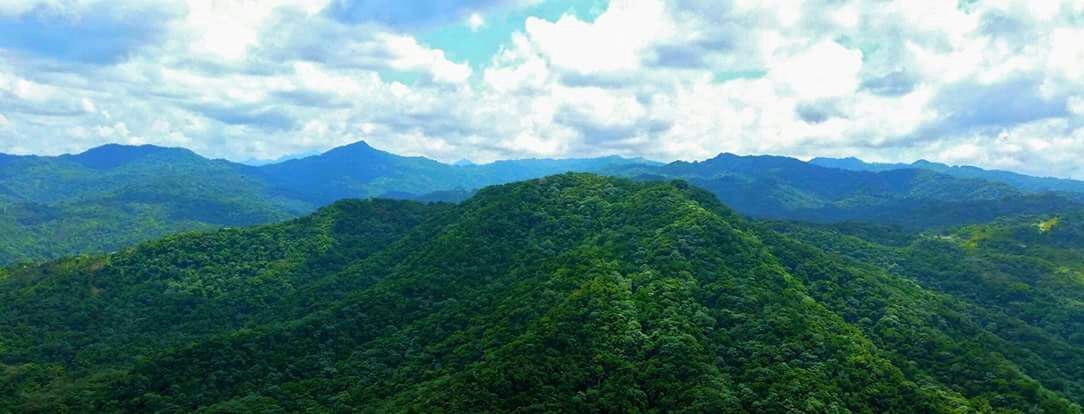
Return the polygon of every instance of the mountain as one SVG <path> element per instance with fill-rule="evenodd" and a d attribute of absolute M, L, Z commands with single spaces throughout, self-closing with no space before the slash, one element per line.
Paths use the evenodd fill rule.
<path fill-rule="evenodd" d="M 8 196 L 0 204 L 0 263 L 53 258 L 76 253 L 112 251 L 143 241 L 182 231 L 203 230 L 226 226 L 241 226 L 280 221 L 311 210 L 311 206 L 267 195 L 267 183 L 240 170 L 236 165 L 221 160 L 207 160 L 187 150 L 156 147 L 127 147 L 114 145 L 94 149 L 83 154 L 54 157 L 10 157 L 0 165 L 0 195 Z"/>
<path fill-rule="evenodd" d="M 288 197 L 302 199 L 317 205 L 326 204 L 342 198 L 357 197 L 375 197 L 390 192 L 406 194 L 421 194 L 453 188 L 444 182 L 462 183 L 463 175 L 454 167 L 421 157 L 403 157 L 373 148 L 364 142 L 357 143 L 333 149 L 320 155 L 291 160 L 258 168 L 255 173 L 274 183 L 275 191 Z"/>
<path fill-rule="evenodd" d="M 142 241 L 180 232 L 277 222 L 305 214 L 340 199 L 380 197 L 434 201 L 463 201 L 479 187 L 570 171 L 596 171 L 619 165 L 647 163 L 643 160 L 614 157 L 559 160 L 513 160 L 478 166 L 456 167 L 420 157 L 404 157 L 375 149 L 362 141 L 317 155 L 258 167 L 204 158 L 186 149 L 149 146 L 105 145 L 79 154 L 54 157 L 20 156 L 0 156 L 0 264 L 24 261 L 38 261 L 75 254 L 115 251 Z"/>
<path fill-rule="evenodd" d="M 461 159 L 452 163 L 452 165 L 457 166 L 470 166 L 477 165 L 477 164 L 468 159 Z"/>
<path fill-rule="evenodd" d="M 1079 379 L 1063 382 L 1065 378 L 1078 377 L 1084 368 L 1075 356 L 1084 344 L 1084 287 L 1084 213 L 1077 211 L 1070 214 L 1003 218 L 990 223 L 910 234 L 882 226 L 852 225 L 819 226 L 797 223 L 770 223 L 771 232 L 815 245 L 827 252 L 873 269 L 887 269 L 928 289 L 953 298 L 956 308 L 966 312 L 995 336 L 983 336 L 982 341 L 1007 341 L 1016 345 L 1006 347 L 1003 356 L 1016 362 L 1028 376 L 1071 396 L 1079 402 L 1084 392 Z M 898 331 L 898 339 L 905 342 L 922 333 Z M 914 314 L 922 311 L 896 307 L 900 311 Z M 911 321 L 913 317 L 898 315 L 901 321 Z M 938 318 L 951 314 L 938 311 Z M 1040 412 L 1061 412 L 1047 408 Z M 823 285 L 827 290 L 839 285 Z"/>
<path fill-rule="evenodd" d="M 1029 192 L 1041 192 L 1048 191 L 1084 194 L 1084 181 L 1049 177 L 1037 177 L 1001 170 L 988 170 L 971 166 L 954 166 L 922 160 L 910 164 L 896 163 L 868 163 L 853 157 L 847 158 L 813 158 L 809 163 L 821 166 L 858 171 L 887 171 L 905 169 L 922 169 L 956 177 L 980 179 L 1008 184 L 1022 191 Z"/>
<path fill-rule="evenodd" d="M 583 159 L 530 159 L 499 161 L 487 164 L 449 165 L 422 157 L 406 157 L 375 149 L 362 141 L 353 144 L 333 149 L 321 155 L 293 160 L 260 168 L 258 173 L 276 185 L 283 195 L 304 200 L 319 205 L 350 197 L 390 197 L 404 199 L 431 198 L 428 194 L 462 189 L 476 189 L 486 186 L 568 172 L 596 172 L 620 166 L 658 164 L 642 159 L 629 159 L 615 156 Z"/>
<path fill-rule="evenodd" d="M 976 250 L 977 264 L 953 258 L 952 241 L 937 256 L 867 241 L 830 227 L 743 220 L 708 193 L 682 182 L 640 182 L 582 174 L 567 174 L 486 188 L 459 205 L 380 200 L 339 202 L 305 218 L 274 225 L 174 236 L 106 256 L 73 258 L 36 266 L 11 267 L 0 274 L 0 406 L 21 412 L 413 412 L 901 412 L 1081 412 L 1084 351 L 1074 331 L 1082 312 L 1074 303 L 1084 287 L 1026 280 L 1028 267 L 983 273 L 1013 263 Z M 980 278 L 1016 287 L 1024 304 L 990 302 L 973 295 L 981 288 L 938 284 Z M 861 252 L 898 251 L 904 267 L 879 266 L 844 245 L 860 246 Z M 1047 309 L 1040 299 L 1055 288 L 1067 299 Z M 1074 218 L 1037 235 L 1079 231 Z M 1056 261 L 1073 273 L 1079 262 Z M 949 264 L 934 277 L 923 270 Z M 1057 312 L 1033 314 L 1032 306 Z"/>
<path fill-rule="evenodd" d="M 979 179 L 957 177 L 920 169 L 904 169 L 879 172 L 859 171 L 826 167 L 787 157 L 722 155 L 700 162 L 677 162 L 660 166 L 647 165 L 618 167 L 607 171 L 612 174 L 641 179 L 681 179 L 710 191 L 722 201 L 739 212 L 754 217 L 822 222 L 857 221 L 902 225 L 913 228 L 923 228 L 985 222 L 1005 215 L 1053 213 L 1078 209 L 1080 205 L 1070 198 L 1051 193 L 1027 193 L 1007 184 Z"/>
<path fill-rule="evenodd" d="M 1083 197 L 1025 190 L 997 181 L 958 177 L 916 168 L 882 171 L 844 171 L 784 157 L 742 157 L 727 153 L 703 162 L 677 162 L 666 165 L 638 158 L 531 159 L 453 166 L 421 157 L 402 157 L 359 142 L 319 154 L 260 167 L 207 159 L 182 148 L 108 145 L 79 154 L 56 157 L 0 156 L 0 263 L 47 260 L 73 254 L 115 251 L 138 242 L 180 232 L 276 222 L 305 214 L 340 199 L 377 197 L 438 202 L 461 202 L 481 187 L 573 171 L 652 179 L 682 179 L 707 189 L 742 214 L 758 217 L 822 222 L 863 221 L 923 228 L 985 222 L 1005 215 L 1049 213 L 1074 210 Z M 858 160 L 839 160 L 837 164 L 857 165 Z"/>

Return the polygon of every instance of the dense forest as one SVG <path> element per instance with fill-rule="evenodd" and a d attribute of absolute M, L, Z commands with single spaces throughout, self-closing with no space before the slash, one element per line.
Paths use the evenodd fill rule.
<path fill-rule="evenodd" d="M 827 220 L 819 224 L 744 218 L 719 201 L 727 192 L 721 187 L 705 190 L 684 181 L 618 179 L 586 174 L 564 174 L 482 189 L 461 204 L 382 200 L 342 201 L 282 224 L 176 235 L 104 255 L 79 256 L 37 265 L 15 265 L 0 272 L 0 412 L 752 412 L 1079 413 L 1084 397 L 1084 214 L 1067 204 L 1057 213 L 1019 209 L 998 219 L 931 225 Z M 949 205 L 968 200 L 1034 196 L 992 183 L 963 194 L 942 193 L 925 185 L 943 178 L 913 174 L 905 179 L 881 178 L 857 187 L 894 186 L 877 194 L 920 193 Z M 890 196 L 879 205 L 901 209 Z"/>

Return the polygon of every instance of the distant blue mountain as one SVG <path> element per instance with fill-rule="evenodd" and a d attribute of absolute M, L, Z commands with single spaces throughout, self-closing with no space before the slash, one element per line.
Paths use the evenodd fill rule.
<path fill-rule="evenodd" d="M 170 148 L 151 145 L 130 146 L 115 144 L 107 144 L 76 155 L 67 155 L 59 157 L 81 164 L 86 167 L 99 170 L 116 168 L 132 162 L 152 158 L 164 162 L 184 159 L 193 160 L 200 158 L 198 155 L 186 149 L 178 148 Z"/>
<path fill-rule="evenodd" d="M 398 155 L 374 148 L 363 141 L 332 149 L 322 154 L 255 168 L 255 172 L 269 181 L 282 195 L 321 205 L 345 198 L 372 197 L 411 198 L 433 199 L 428 194 L 471 189 L 567 172 L 599 172 L 619 166 L 632 165 L 656 165 L 657 163 L 638 158 L 624 158 L 615 156 L 577 159 L 528 159 L 499 161 L 491 163 L 455 166 L 423 157 Z"/>
<path fill-rule="evenodd" d="M 78 154 L 55 157 L 0 155 L 0 259 L 0 263 L 44 259 L 85 252 L 110 251 L 175 232 L 274 222 L 305 214 L 337 200 L 349 198 L 387 198 L 457 202 L 469 198 L 481 187 L 570 172 L 584 172 L 648 179 L 680 179 L 706 189 L 740 213 L 757 217 L 828 222 L 851 220 L 904 225 L 918 228 L 985 221 L 1004 215 L 1046 213 L 1080 208 L 1072 200 L 1045 190 L 1069 191 L 1077 189 L 1080 182 L 1030 177 L 1012 173 L 920 163 L 909 166 L 867 164 L 855 159 L 803 161 L 787 157 L 722 154 L 706 161 L 663 164 L 639 158 L 525 159 L 456 166 L 425 158 L 395 155 L 361 141 L 318 154 L 260 167 L 204 158 L 186 149 L 149 146 L 106 145 Z"/>
<path fill-rule="evenodd" d="M 1081 205 L 1069 198 L 1050 193 L 1026 192 L 1006 183 L 978 178 L 955 176 L 918 168 L 856 170 L 836 167 L 855 163 L 855 159 L 844 159 L 827 166 L 779 156 L 741 156 L 725 153 L 697 163 L 680 161 L 660 166 L 642 165 L 620 168 L 612 173 L 647 180 L 681 179 L 712 192 L 721 201 L 740 212 L 754 217 L 822 222 L 862 221 L 921 228 L 984 222 L 1003 215 L 1038 214 L 1079 209 Z"/>
<path fill-rule="evenodd" d="M 1026 192 L 1040 192 L 1047 191 L 1080 193 L 1084 194 L 1084 181 L 1060 178 L 1030 176 L 1013 172 L 1000 170 L 989 170 L 971 166 L 954 166 L 922 160 L 910 164 L 900 163 L 869 163 L 853 157 L 846 158 L 815 158 L 809 161 L 810 164 L 834 168 L 856 171 L 885 171 L 905 169 L 920 169 L 963 178 L 972 178 L 1004 183 Z"/>
<path fill-rule="evenodd" d="M 0 264 L 26 260 L 39 260 L 86 252 L 110 251 L 171 233 L 228 226 L 242 226 L 279 221 L 304 214 L 343 198 L 398 198 L 431 202 L 462 201 L 480 187 L 571 171 L 597 172 L 621 165 L 650 163 L 644 160 L 615 157 L 557 160 L 518 160 L 458 167 L 421 157 L 405 157 L 376 149 L 361 141 L 319 154 L 267 165 L 255 166 L 204 158 L 187 149 L 152 146 L 105 145 L 77 154 L 56 157 L 0 155 Z"/>
<path fill-rule="evenodd" d="M 461 159 L 452 163 L 452 165 L 457 166 L 472 166 L 477 164 L 467 159 Z"/>

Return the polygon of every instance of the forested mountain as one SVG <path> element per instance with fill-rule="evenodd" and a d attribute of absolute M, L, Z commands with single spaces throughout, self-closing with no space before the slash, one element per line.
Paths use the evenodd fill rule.
<path fill-rule="evenodd" d="M 1078 325 L 1084 319 L 1081 248 L 1083 215 L 1019 217 L 988 224 L 919 233 L 881 225 L 815 225 L 744 220 L 708 193 L 682 182 L 640 182 L 582 174 L 566 174 L 486 188 L 459 205 L 380 200 L 338 202 L 308 217 L 276 225 L 175 236 L 107 256 L 67 259 L 42 265 L 8 268 L 0 277 L 0 406 L 16 412 L 505 412 L 1024 412 L 1079 413 L 1084 399 L 1084 346 Z"/>
<path fill-rule="evenodd" d="M 105 145 L 80 154 L 52 157 L 0 155 L 0 264 L 56 258 L 71 254 L 113 251 L 140 242 L 183 231 L 272 223 L 305 214 L 339 199 L 381 197 L 435 201 L 459 201 L 468 197 L 473 190 L 484 186 L 569 171 L 593 171 L 629 163 L 650 163 L 644 160 L 614 157 L 556 160 L 518 160 L 463 167 L 449 165 L 418 157 L 404 157 L 373 149 L 362 141 L 315 156 L 257 167 L 204 158 L 186 149 L 140 146 Z"/>
<path fill-rule="evenodd" d="M 7 196 L 0 206 L 0 263 L 48 258 L 84 252 L 109 251 L 176 232 L 228 226 L 240 226 L 280 221 L 311 210 L 311 206 L 292 200 L 268 196 L 266 183 L 237 169 L 236 165 L 223 161 L 207 160 L 187 150 L 152 147 L 128 147 L 112 145 L 98 148 L 79 155 L 55 157 L 5 157 L 0 164 L 0 194 Z"/>
<path fill-rule="evenodd" d="M 1026 192 L 1004 183 L 971 178 L 961 178 L 921 169 L 902 169 L 879 172 L 847 170 L 822 166 L 787 157 L 722 155 L 700 162 L 676 162 L 661 166 L 621 166 L 607 171 L 612 174 L 643 179 L 681 179 L 712 192 L 724 203 L 741 213 L 755 217 L 800 220 L 819 222 L 860 221 L 885 224 L 897 224 L 912 228 L 923 228 L 985 222 L 1007 215 L 1052 213 L 1076 210 L 1080 206 L 1073 200 L 1060 194 Z"/>
<path fill-rule="evenodd" d="M 1059 178 L 1030 176 L 1003 170 L 988 170 L 971 166 L 954 166 L 922 160 L 910 164 L 900 163 L 869 163 L 853 157 L 845 158 L 822 158 L 813 158 L 809 163 L 821 166 L 858 171 L 887 171 L 905 169 L 919 169 L 931 171 L 962 178 L 973 178 L 1008 184 L 1022 191 L 1031 192 L 1051 191 L 1072 193 L 1079 199 L 1084 199 L 1084 192 L 1084 181 Z"/>
<path fill-rule="evenodd" d="M 994 179 L 964 178 L 918 168 L 860 171 L 832 168 L 785 157 L 720 155 L 707 161 L 660 164 L 645 160 L 616 157 L 581 159 L 528 159 L 479 164 L 450 165 L 420 157 L 399 156 L 359 142 L 316 155 L 258 167 L 204 158 L 186 149 L 139 146 L 106 145 L 81 154 L 56 157 L 0 156 L 0 264 L 51 259 L 73 254 L 108 252 L 174 233 L 277 222 L 306 214 L 340 199 L 378 197 L 432 202 L 465 200 L 481 187 L 572 171 L 651 179 L 682 179 L 706 189 L 739 213 L 760 218 L 791 219 L 825 223 L 852 221 L 901 225 L 915 229 L 987 222 L 1006 215 L 1056 213 L 1076 210 L 1083 197 L 1068 197 L 1066 193 L 1038 192 Z"/>
<path fill-rule="evenodd" d="M 256 174 L 272 184 L 276 192 L 317 205 L 324 205 L 343 198 L 370 197 L 389 197 L 403 199 L 433 198 L 433 193 L 475 190 L 485 186 L 533 178 L 565 172 L 593 172 L 625 165 L 657 165 L 647 160 L 610 157 L 583 159 L 531 159 L 500 161 L 487 164 L 449 165 L 422 157 L 404 157 L 373 148 L 363 141 L 331 150 L 321 155 L 292 160 L 257 168 Z"/>

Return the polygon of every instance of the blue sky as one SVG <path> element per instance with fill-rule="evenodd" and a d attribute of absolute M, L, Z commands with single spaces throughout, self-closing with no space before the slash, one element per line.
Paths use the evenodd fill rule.
<path fill-rule="evenodd" d="M 875 161 L 911 161 L 919 158 L 1084 179 L 1084 35 L 1084 0 L 1026 1 L 680 0 L 435 0 L 411 2 L 378 0 L 0 0 L 0 153 L 49 154 L 75 152 L 108 142 L 184 146 L 208 156 L 237 160 L 272 159 L 295 153 L 310 153 L 362 139 L 387 150 L 449 161 L 466 158 L 481 162 L 504 158 L 627 155 L 666 160 L 708 158 L 720 152 L 814 156 L 856 156 Z"/>

